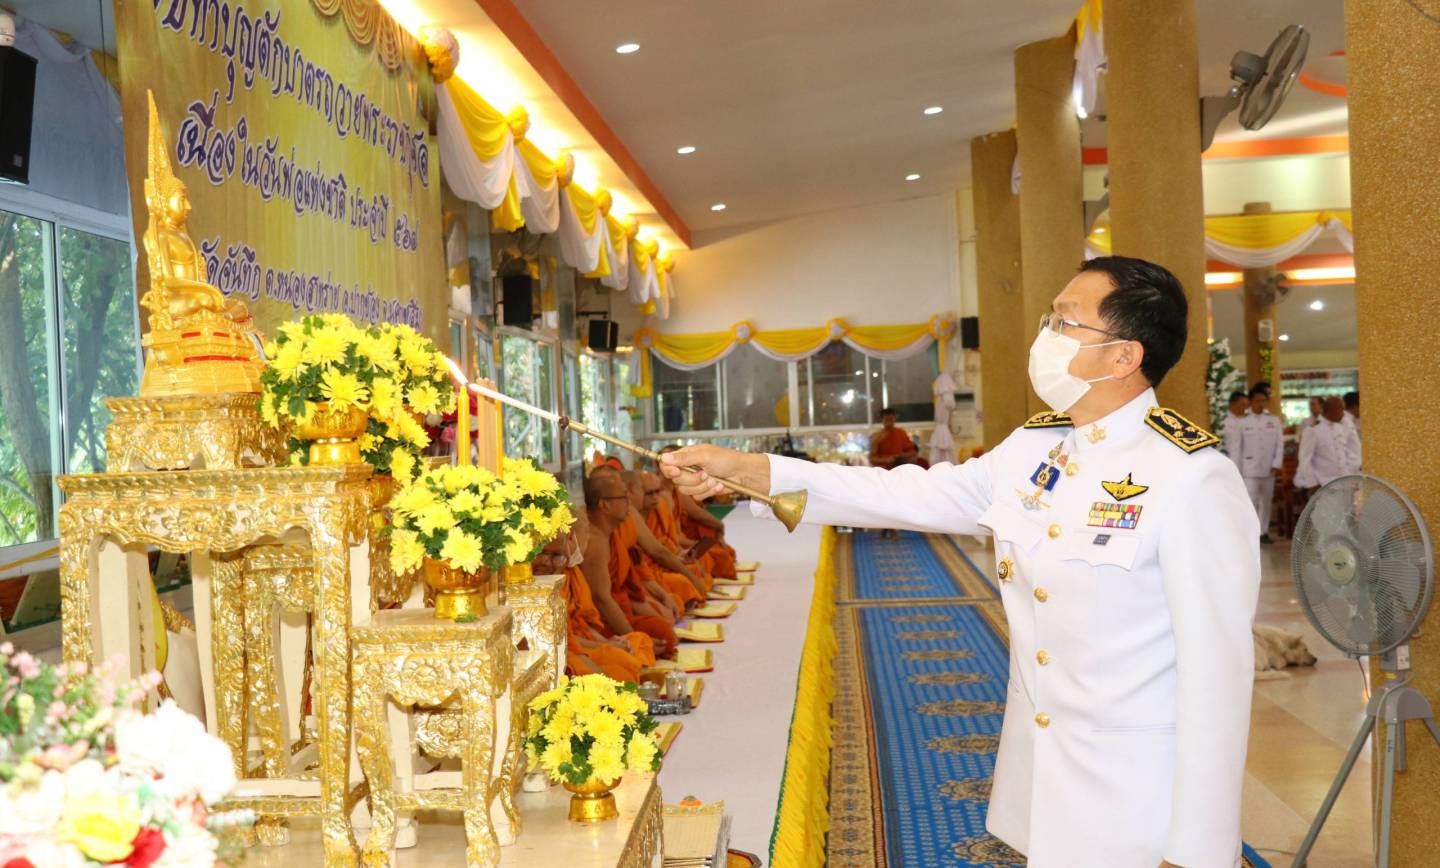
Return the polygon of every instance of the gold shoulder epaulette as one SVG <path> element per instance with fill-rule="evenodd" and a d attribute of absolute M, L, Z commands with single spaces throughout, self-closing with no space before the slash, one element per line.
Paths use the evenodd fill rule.
<path fill-rule="evenodd" d="M 1046 411 L 1033 416 L 1023 425 L 1025 429 L 1068 427 L 1073 427 L 1072 419 L 1068 414 Z"/>
<path fill-rule="evenodd" d="M 1188 454 L 1220 443 L 1220 439 L 1206 429 L 1200 427 L 1173 410 L 1166 408 L 1154 407 L 1147 414 L 1145 423 Z"/>

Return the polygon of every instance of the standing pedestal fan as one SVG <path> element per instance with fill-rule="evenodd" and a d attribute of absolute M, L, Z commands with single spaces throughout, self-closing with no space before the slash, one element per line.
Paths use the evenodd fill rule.
<path fill-rule="evenodd" d="M 1395 775 L 1406 770 L 1406 722 L 1420 720 L 1439 744 L 1440 735 L 1429 700 L 1411 684 L 1410 640 L 1430 606 L 1434 585 L 1431 541 L 1423 519 L 1413 502 L 1389 482 L 1370 475 L 1355 475 L 1338 478 L 1320 489 L 1302 512 L 1292 542 L 1292 570 L 1300 603 L 1310 623 L 1329 642 L 1349 657 L 1378 656 L 1387 682 L 1370 697 L 1362 724 L 1291 867 L 1303 866 L 1363 747 L 1382 720 L 1386 725 L 1377 867 L 1388 868 Z"/>

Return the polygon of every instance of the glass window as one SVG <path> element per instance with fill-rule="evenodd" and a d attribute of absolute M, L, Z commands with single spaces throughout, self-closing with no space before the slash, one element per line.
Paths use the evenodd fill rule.
<path fill-rule="evenodd" d="M 612 405 L 615 409 L 611 434 L 628 442 L 634 442 L 632 413 L 636 403 L 630 392 L 630 355 L 617 355 L 610 358 Z M 628 452 L 620 456 L 628 466 L 632 457 Z"/>
<path fill-rule="evenodd" d="M 872 382 L 877 377 L 883 388 L 875 396 L 882 408 L 887 406 L 896 410 L 898 422 L 934 421 L 933 384 L 938 374 L 938 347 L 933 344 L 926 351 L 902 360 L 871 360 Z"/>
<path fill-rule="evenodd" d="M 449 356 L 460 364 L 460 369 L 465 370 L 469 368 L 466 359 L 465 334 L 464 321 L 452 318 L 449 321 L 449 337 L 450 341 Z"/>
<path fill-rule="evenodd" d="M 72 473 L 102 472 L 105 467 L 105 430 L 111 418 L 104 398 L 138 394 L 138 326 L 129 243 L 61 226 L 58 231 L 65 356 L 65 437 L 66 471 Z"/>
<path fill-rule="evenodd" d="M 578 364 L 575 352 L 567 348 L 562 351 L 561 389 L 560 387 L 563 411 L 566 416 L 583 422 L 579 409 L 580 397 Z M 573 432 L 568 432 L 565 439 L 565 457 L 568 465 L 583 460 L 581 437 Z"/>
<path fill-rule="evenodd" d="M 518 334 L 501 334 L 501 387 L 506 394 L 554 412 L 553 373 L 553 346 Z M 506 408 L 504 412 L 505 454 L 517 457 L 533 457 L 548 466 L 556 463 L 554 426 L 549 422 L 522 411 Z"/>
<path fill-rule="evenodd" d="M 822 350 L 800 364 L 799 379 L 802 425 L 869 424 L 875 415 L 871 408 L 870 381 L 872 377 L 868 358 L 841 341 L 832 341 Z M 875 388 L 877 399 L 880 390 Z"/>
<path fill-rule="evenodd" d="M 738 348 L 722 362 L 725 388 L 725 414 L 723 425 L 724 429 L 744 429 L 786 427 L 788 420 L 788 363 L 769 358 L 751 346 L 745 345 Z"/>
<path fill-rule="evenodd" d="M 608 389 L 609 359 L 582 352 L 579 358 L 580 390 L 580 421 L 606 434 L 611 433 L 613 412 Z M 583 459 L 597 449 L 605 452 L 606 446 L 602 441 L 587 437 L 583 446 Z"/>
<path fill-rule="evenodd" d="M 720 426 L 719 366 L 713 364 L 691 372 L 673 368 L 655 355 L 651 367 L 655 406 L 656 430 L 662 432 L 694 430 L 718 430 Z M 626 381 L 617 379 L 617 390 Z M 617 404 L 626 402 L 617 400 Z"/>
<path fill-rule="evenodd" d="M 477 379 L 485 379 L 493 382 L 496 378 L 494 362 L 494 347 L 491 335 L 486 329 L 477 327 L 474 331 L 475 341 L 475 352 L 471 367 L 471 376 Z"/>
<path fill-rule="evenodd" d="M 0 421 L 5 436 L 0 437 L 0 545 L 10 545 L 55 537 L 57 492 L 52 482 L 60 469 L 57 413 L 52 412 L 58 403 L 59 378 L 55 369 L 58 319 L 54 305 L 51 224 L 0 210 Z"/>

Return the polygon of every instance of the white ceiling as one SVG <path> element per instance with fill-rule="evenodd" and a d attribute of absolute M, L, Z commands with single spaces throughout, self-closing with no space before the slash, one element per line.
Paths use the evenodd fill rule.
<path fill-rule="evenodd" d="M 1282 360 L 1285 353 L 1354 351 L 1358 345 L 1355 329 L 1356 315 L 1353 284 L 1293 287 L 1285 298 L 1277 304 L 1276 317 L 1277 334 L 1289 335 L 1289 339 L 1279 344 Z M 1233 355 L 1238 359 L 1244 359 L 1245 339 L 1241 290 L 1231 289 L 1210 292 L 1213 337 L 1217 339 L 1228 338 Z M 1319 312 L 1310 308 L 1311 303 L 1318 300 L 1325 305 Z"/>
<path fill-rule="evenodd" d="M 572 0 L 515 0 L 519 8 L 694 231 L 732 228 L 807 213 L 929 194 L 967 184 L 970 137 L 1010 127 L 1014 117 L 1013 50 L 1021 44 L 1063 34 L 1080 4 L 1075 0 L 910 0 L 901 4 L 869 0 L 737 0 L 633 0 L 623 3 L 577 3 Z M 1324 55 L 1343 46 L 1342 0 L 1205 0 L 1198 8 L 1202 92 L 1219 94 L 1229 88 L 1228 61 L 1239 47 L 1260 54 L 1286 23 L 1301 23 L 1312 31 L 1311 65 L 1323 78 L 1343 80 L 1343 60 Z M 1220 138 L 1288 137 L 1345 131 L 1343 101 L 1297 87 L 1269 129 L 1249 134 L 1228 120 Z M 1087 146 L 1103 146 L 1103 131 L 1087 124 Z M 637 53 L 618 56 L 613 47 L 629 40 L 642 45 Z M 926 118 L 920 110 L 933 103 L 945 106 L 944 114 Z M 674 153 L 681 144 L 699 148 L 689 157 Z M 923 175 L 918 182 L 903 181 L 910 171 Z M 716 214 L 709 206 L 724 201 L 728 208 Z"/>

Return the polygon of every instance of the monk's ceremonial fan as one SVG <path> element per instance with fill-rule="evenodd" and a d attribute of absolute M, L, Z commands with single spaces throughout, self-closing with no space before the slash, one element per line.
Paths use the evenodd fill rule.
<path fill-rule="evenodd" d="M 1292 863 L 1295 868 L 1303 866 L 1362 748 L 1383 719 L 1385 746 L 1377 866 L 1388 867 L 1395 773 L 1406 769 L 1406 721 L 1421 721 L 1438 743 L 1440 738 L 1430 702 L 1411 684 L 1409 641 L 1427 612 L 1435 589 L 1431 542 L 1425 522 L 1413 502 L 1389 482 L 1369 475 L 1344 476 L 1322 487 L 1308 503 L 1297 524 L 1292 545 L 1292 570 L 1299 599 L 1308 620 L 1325 639 L 1349 657 L 1378 656 L 1386 681 L 1368 702 L 1363 722 L 1309 832 Z"/>

